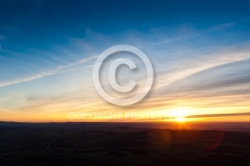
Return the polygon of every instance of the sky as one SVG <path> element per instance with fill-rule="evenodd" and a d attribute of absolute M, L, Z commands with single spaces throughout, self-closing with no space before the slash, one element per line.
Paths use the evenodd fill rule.
<path fill-rule="evenodd" d="M 0 0 L 0 121 L 37 122 L 94 121 L 167 121 L 172 119 L 155 116 L 158 114 L 170 116 L 173 111 L 177 115 L 179 110 L 194 121 L 231 121 L 250 122 L 250 12 L 249 8 L 250 2 L 241 0 L 194 1 L 144 0 L 123 0 L 119 1 L 111 0 L 100 1 L 76 0 L 69 1 L 49 0 L 22 0 Z M 92 79 L 93 67 L 98 56 L 109 47 L 121 44 L 129 45 L 139 48 L 148 56 L 152 63 L 155 72 L 154 83 L 150 92 L 145 99 L 131 106 L 121 107 L 108 103 L 99 96 L 95 89 Z M 120 75 L 121 85 L 132 77 L 139 82 L 144 82 L 144 66 L 140 65 L 140 71 L 132 76 L 127 68 L 122 69 Z M 145 119 L 146 114 L 154 117 Z M 130 56 L 136 60 L 132 55 L 125 55 Z M 99 115 L 103 115 L 101 119 Z"/>

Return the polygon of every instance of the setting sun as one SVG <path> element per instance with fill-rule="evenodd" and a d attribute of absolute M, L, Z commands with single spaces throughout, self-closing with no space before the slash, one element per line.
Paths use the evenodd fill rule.
<path fill-rule="evenodd" d="M 180 108 L 178 109 L 174 109 L 169 112 L 169 116 L 175 120 L 175 121 L 180 122 L 185 122 L 186 120 L 186 118 L 185 118 L 188 114 L 189 110 L 188 112 L 188 109 L 184 108 Z"/>

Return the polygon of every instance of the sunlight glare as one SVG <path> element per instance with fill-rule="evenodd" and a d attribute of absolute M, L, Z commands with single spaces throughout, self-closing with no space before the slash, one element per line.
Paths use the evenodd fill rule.
<path fill-rule="evenodd" d="M 188 112 L 188 109 L 184 108 L 180 108 L 176 109 L 170 110 L 169 115 L 171 118 L 174 118 L 174 120 L 181 123 L 186 121 L 186 118 L 185 118 L 188 114 L 189 110 Z"/>

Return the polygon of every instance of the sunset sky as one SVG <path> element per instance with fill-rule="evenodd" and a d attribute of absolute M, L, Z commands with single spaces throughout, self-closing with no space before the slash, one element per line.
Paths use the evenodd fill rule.
<path fill-rule="evenodd" d="M 33 1 L 29 0 L 17 1 L 0 0 L 0 121 L 39 122 L 78 121 L 168 121 L 172 119 L 157 118 L 146 119 L 144 114 L 151 115 L 159 114 L 170 116 L 179 112 L 188 120 L 199 121 L 250 121 L 250 2 L 237 0 L 201 1 L 146 1 L 125 0 L 119 1 L 110 0 L 93 2 L 76 0 L 71 1 L 41 0 Z M 155 75 L 153 87 L 147 97 L 140 102 L 128 107 L 120 107 L 108 103 L 99 96 L 94 87 L 92 79 L 93 66 L 97 58 L 105 49 L 118 44 L 130 45 L 138 48 L 147 54 L 154 67 Z M 89 117 L 81 118 L 69 118 L 78 113 L 89 115 L 97 115 L 106 114 L 104 118 Z M 129 77 L 130 71 L 126 68 L 121 71 L 121 79 L 125 82 Z M 143 82 L 144 75 L 137 74 L 132 78 Z M 121 119 L 113 117 L 115 113 L 121 115 Z"/>

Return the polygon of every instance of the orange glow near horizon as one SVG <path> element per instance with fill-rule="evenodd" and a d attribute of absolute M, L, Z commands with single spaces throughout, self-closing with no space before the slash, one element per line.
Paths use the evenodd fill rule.
<path fill-rule="evenodd" d="M 172 118 L 174 118 L 174 120 L 180 123 L 186 122 L 187 121 L 186 116 L 188 116 L 190 112 L 190 110 L 186 108 L 179 108 L 171 110 L 170 109 L 169 116 Z"/>
<path fill-rule="evenodd" d="M 69 115 L 70 111 L 65 110 L 61 110 L 62 108 L 57 109 L 52 112 L 50 106 L 46 107 L 43 107 L 39 109 L 21 111 L 13 113 L 14 112 L 8 111 L 2 112 L 0 121 L 5 121 L 28 122 L 160 122 L 181 123 L 185 124 L 194 122 L 248 122 L 250 118 L 250 115 L 240 115 L 239 113 L 232 116 L 215 116 L 207 117 L 202 115 L 214 115 L 228 111 L 226 110 L 213 108 L 207 109 L 209 108 L 198 109 L 194 107 L 183 107 L 161 108 L 160 110 L 140 108 L 128 109 L 125 108 L 121 109 L 111 106 L 103 107 L 96 111 L 92 110 L 89 108 L 82 109 L 78 111 L 71 111 L 75 113 L 75 118 L 71 119 Z M 94 115 L 87 117 L 85 114 L 85 117 L 79 117 L 80 113 L 86 114 L 89 113 Z M 109 108 L 113 108 L 113 111 L 106 111 L 106 113 L 121 113 L 119 114 L 105 114 L 105 110 L 109 110 Z M 100 117 L 94 117 L 95 113 L 98 115 L 103 115 Z M 157 113 L 162 116 L 162 118 L 157 116 Z M 192 117 L 193 115 L 197 115 L 197 117 Z M 231 109 L 229 113 L 233 113 Z"/>

